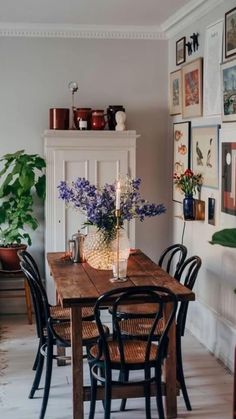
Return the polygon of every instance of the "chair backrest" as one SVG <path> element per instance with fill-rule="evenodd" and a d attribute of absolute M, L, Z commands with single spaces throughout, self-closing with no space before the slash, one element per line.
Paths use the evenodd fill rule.
<path fill-rule="evenodd" d="M 25 250 L 20 250 L 17 252 L 20 262 L 24 262 L 24 269 L 28 268 L 29 271 L 34 274 L 34 276 L 37 280 L 39 282 L 42 284 L 42 282 L 39 270 L 37 265 L 30 253 Z M 40 337 L 42 333 L 42 321 L 41 318 L 40 320 L 42 307 L 40 309 L 39 307 L 37 295 L 35 288 L 30 280 L 26 276 L 29 286 L 33 303 L 36 322 L 37 335 Z"/>
<path fill-rule="evenodd" d="M 186 260 L 180 268 L 177 273 L 176 279 L 189 289 L 192 290 L 196 281 L 198 274 L 200 268 L 202 264 L 201 258 L 197 256 L 192 256 Z M 183 336 L 184 334 L 187 314 L 188 306 L 189 302 L 181 302 L 178 309 L 177 320 L 177 331 Z"/>
<path fill-rule="evenodd" d="M 124 341 L 127 345 L 127 340 L 132 339 L 123 335 L 121 328 L 122 321 L 119 316 L 118 309 L 120 305 L 140 303 L 140 301 L 145 301 L 145 305 L 147 305 L 155 303 L 157 306 L 157 312 L 155 316 L 152 320 L 152 324 L 146 341 L 147 341 L 145 356 L 145 362 L 150 361 L 150 353 L 152 341 L 154 340 L 155 331 L 158 330 L 158 325 L 160 321 L 160 329 L 162 332 L 159 340 L 156 361 L 161 363 L 166 355 L 168 342 L 168 331 L 175 317 L 178 304 L 176 295 L 167 288 L 155 286 L 139 286 L 133 287 L 115 289 L 108 292 L 99 297 L 94 307 L 95 319 L 100 334 L 99 343 L 99 351 L 98 358 L 103 357 L 109 368 L 110 360 L 109 348 L 108 343 L 111 339 L 115 341 L 118 348 L 121 364 L 125 369 L 125 358 Z M 113 331 L 112 338 L 107 336 L 102 325 L 100 314 L 102 309 L 108 306 L 112 306 L 112 310 L 108 313 L 112 316 Z M 162 323 L 164 304 L 168 301 L 173 303 L 164 328 Z"/>
<path fill-rule="evenodd" d="M 167 271 L 165 272 L 172 274 L 175 278 L 178 272 L 186 258 L 187 254 L 187 248 L 182 244 L 175 244 L 166 248 L 161 255 L 157 264 L 161 267 Z"/>
<path fill-rule="evenodd" d="M 35 278 L 37 278 L 42 284 L 42 281 L 38 266 L 36 262 L 30 253 L 26 250 L 21 250 L 17 252 L 20 261 L 24 261 L 34 273 Z"/>
<path fill-rule="evenodd" d="M 41 281 L 38 280 L 38 276 L 34 269 L 30 267 L 29 263 L 25 261 L 20 259 L 20 265 L 23 272 L 28 282 L 35 305 L 36 315 L 36 320 L 38 323 L 41 332 L 47 326 L 48 320 L 50 317 L 50 307 L 47 296 L 46 291 Z"/>

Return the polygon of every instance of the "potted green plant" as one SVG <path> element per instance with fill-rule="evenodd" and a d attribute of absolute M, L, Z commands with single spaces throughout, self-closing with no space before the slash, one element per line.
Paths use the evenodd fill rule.
<path fill-rule="evenodd" d="M 38 226 L 38 221 L 35 216 L 34 211 L 35 197 L 38 196 L 42 201 L 45 197 L 45 176 L 44 169 L 46 165 L 44 159 L 36 154 L 26 154 L 24 150 L 20 150 L 12 154 L 6 154 L 0 160 L 0 262 L 4 270 L 15 270 L 19 269 L 19 260 L 17 254 L 18 249 L 32 244 L 32 241 L 28 229 L 36 230 Z"/>

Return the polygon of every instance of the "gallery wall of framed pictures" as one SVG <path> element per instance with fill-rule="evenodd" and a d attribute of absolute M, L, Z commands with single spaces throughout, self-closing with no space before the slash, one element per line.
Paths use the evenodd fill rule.
<path fill-rule="evenodd" d="M 236 74 L 236 6 L 225 13 L 220 20 L 211 23 L 206 29 L 204 36 L 198 38 L 203 39 L 205 43 L 201 57 L 194 58 L 194 54 L 189 54 L 190 46 L 185 34 L 176 41 L 176 53 L 175 62 L 178 69 L 170 72 L 170 96 L 169 107 L 170 115 L 178 115 L 177 120 L 173 124 L 173 173 L 183 173 L 186 168 L 190 168 L 195 173 L 201 173 L 203 177 L 204 198 L 207 204 L 209 224 L 215 224 L 215 207 L 230 215 L 236 216 Z M 224 124 L 233 123 L 235 134 L 233 142 L 220 142 L 220 130 Z M 183 197 L 173 184 L 172 200 L 182 203 Z M 219 191 L 220 201 L 219 206 L 216 202 L 214 191 Z M 217 124 L 208 123 L 207 116 L 216 118 Z"/>

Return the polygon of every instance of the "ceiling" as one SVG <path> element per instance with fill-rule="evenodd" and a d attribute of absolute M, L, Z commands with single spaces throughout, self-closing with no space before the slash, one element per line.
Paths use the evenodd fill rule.
<path fill-rule="evenodd" d="M 0 22 L 24 23 L 59 24 L 106 25 L 150 26 L 159 26 L 185 5 L 193 0 L 67 0 L 8 0 L 0 0 Z"/>

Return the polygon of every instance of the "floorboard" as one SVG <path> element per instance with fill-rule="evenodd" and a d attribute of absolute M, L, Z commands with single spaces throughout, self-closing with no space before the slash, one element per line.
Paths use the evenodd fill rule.
<path fill-rule="evenodd" d="M 35 325 L 28 325 L 26 317 L 19 315 L 15 316 L 0 316 L 0 406 L 1 418 L 8 419 L 37 419 L 40 411 L 42 390 L 38 390 L 34 399 L 28 399 L 28 395 L 34 375 L 32 367 L 37 341 L 35 334 Z M 187 333 L 183 341 L 184 363 L 186 381 L 193 409 L 190 413 L 186 411 L 182 396 L 178 396 L 178 418 L 187 419 L 231 419 L 233 403 L 233 375 L 208 352 L 191 334 Z M 54 365 L 51 390 L 46 419 L 72 419 L 71 398 L 71 371 L 70 366 L 58 367 Z M 144 399 L 128 400 L 126 412 L 119 412 L 119 401 L 113 401 L 111 419 L 145 419 Z M 101 402 L 97 402 L 95 419 L 103 419 L 103 408 Z M 155 400 L 152 400 L 153 419 L 158 418 L 155 406 Z M 88 411 L 88 403 L 85 404 L 86 419 Z M 86 371 L 85 382 L 89 383 L 88 375 Z"/>

